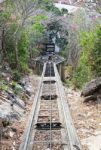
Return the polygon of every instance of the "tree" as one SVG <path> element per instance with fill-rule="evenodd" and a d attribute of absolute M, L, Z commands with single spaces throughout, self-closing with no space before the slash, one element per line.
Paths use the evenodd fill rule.
<path fill-rule="evenodd" d="M 5 45 L 5 49 L 4 47 L 2 47 L 2 51 L 3 53 L 10 63 L 14 62 L 15 60 L 15 64 L 18 70 L 21 66 L 20 59 L 21 61 L 20 56 L 21 50 L 19 45 L 21 44 L 21 41 L 24 42 L 26 43 L 26 37 L 27 36 L 29 41 L 28 43 L 29 43 L 28 45 L 24 44 L 26 45 L 26 49 L 23 45 L 20 46 L 23 47 L 22 51 L 27 49 L 27 52 L 29 49 L 29 45 L 33 44 L 32 43 L 32 35 L 34 35 L 34 38 L 37 39 L 39 38 L 39 33 L 41 33 L 41 28 L 43 29 L 42 24 L 41 24 L 44 19 L 47 19 L 39 14 L 43 14 L 43 16 L 44 16 L 44 10 L 41 9 L 45 9 L 48 4 L 50 4 L 50 1 L 48 0 L 39 1 L 35 0 L 16 0 L 18 1 L 10 0 L 6 0 L 5 3 L 4 8 L 5 8 L 2 12 L 0 19 L 2 28 L 3 30 L 5 27 L 2 38 L 3 38 L 3 45 L 4 45 Z M 43 3 L 42 7 L 41 8 L 42 1 Z M 30 50 L 29 52 L 26 53 L 29 54 Z M 26 35 L 26 36 L 24 36 L 25 33 Z M 25 40 L 25 41 L 23 41 L 21 40 Z M 31 30 L 31 34 L 30 32 Z"/>
<path fill-rule="evenodd" d="M 93 78 L 95 78 L 101 76 L 101 41 L 100 43 L 101 39 L 101 27 L 99 26 L 98 26 L 92 30 L 88 32 L 87 31 L 83 31 L 81 36 L 82 36 L 80 43 L 81 45 L 82 50 L 79 63 L 78 67 L 77 67 L 75 72 L 74 73 L 73 81 L 77 87 L 82 88 L 85 83 L 89 81 Z"/>

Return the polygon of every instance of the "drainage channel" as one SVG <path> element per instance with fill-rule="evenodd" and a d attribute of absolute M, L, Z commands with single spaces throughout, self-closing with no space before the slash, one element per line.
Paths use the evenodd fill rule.
<path fill-rule="evenodd" d="M 46 62 L 48 63 L 44 64 L 43 72 L 41 82 L 39 86 L 39 90 L 33 104 L 32 111 L 30 115 L 30 119 L 29 120 L 28 125 L 26 128 L 22 144 L 20 145 L 20 149 L 18 150 L 79 150 L 74 148 L 71 144 L 71 142 L 68 134 L 70 134 L 69 128 L 67 128 L 67 123 L 65 115 L 69 115 L 67 114 L 65 114 L 62 99 L 66 98 L 64 97 L 62 97 L 60 84 L 62 84 L 57 80 L 60 80 L 58 76 L 57 70 L 56 67 L 53 62 Z M 77 145 L 78 146 L 76 142 L 75 145 Z"/>

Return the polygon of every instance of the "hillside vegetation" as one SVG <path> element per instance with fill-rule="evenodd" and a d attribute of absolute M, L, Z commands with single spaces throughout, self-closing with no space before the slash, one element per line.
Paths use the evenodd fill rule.
<path fill-rule="evenodd" d="M 1 40 L 0 62 L 4 65 L 2 66 L 9 65 L 12 71 L 12 75 L 19 80 L 23 74 L 28 74 L 30 71 L 29 66 L 31 66 L 33 58 L 35 58 L 40 52 L 40 43 L 47 41 L 47 37 L 51 34 L 51 38 L 56 38 L 55 43 L 60 49 L 60 54 L 66 58 L 66 62 L 67 70 L 69 70 L 70 78 L 70 82 L 68 82 L 78 88 L 82 88 L 85 84 L 87 82 L 94 78 L 101 76 L 101 26 L 99 20 L 93 17 L 96 15 L 92 15 L 92 13 L 85 9 L 80 9 L 75 12 L 75 14 L 69 14 L 67 9 L 62 9 L 62 12 L 52 4 L 54 3 L 50 0 L 44 0 L 40 1 L 36 0 L 26 0 L 14 1 L 6 0 L 3 4 L 0 11 L 0 20 Z M 91 17 L 88 19 L 89 15 Z"/>

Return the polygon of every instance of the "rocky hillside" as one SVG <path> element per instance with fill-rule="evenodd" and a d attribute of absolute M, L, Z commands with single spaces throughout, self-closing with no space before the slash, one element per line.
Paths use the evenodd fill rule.
<path fill-rule="evenodd" d="M 16 82 L 14 75 L 13 77 L 12 71 L 9 66 L 9 65 L 6 64 L 5 66 L 0 66 L 0 134 L 2 149 L 13 150 L 11 149 L 16 150 L 18 146 L 19 148 L 19 144 L 21 141 L 20 139 L 23 133 L 24 129 L 26 125 L 26 121 L 32 105 L 37 88 L 37 86 L 39 79 L 34 75 L 27 76 L 29 75 L 27 75 L 21 78 L 21 80 L 17 81 Z"/>

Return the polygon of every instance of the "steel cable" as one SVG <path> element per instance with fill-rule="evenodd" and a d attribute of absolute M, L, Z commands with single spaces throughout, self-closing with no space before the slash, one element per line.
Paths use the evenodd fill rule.
<path fill-rule="evenodd" d="M 50 77 L 49 81 L 50 79 L 49 89 L 50 93 L 49 91 L 50 95 L 50 146 L 49 144 L 50 150 L 52 150 L 52 104 L 51 99 L 52 101 L 51 97 L 52 93 L 51 81 L 52 69 L 51 71 L 52 67 L 52 63 L 53 62 L 49 61 L 50 73 Z"/>

